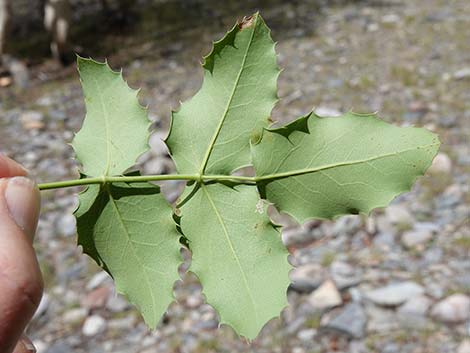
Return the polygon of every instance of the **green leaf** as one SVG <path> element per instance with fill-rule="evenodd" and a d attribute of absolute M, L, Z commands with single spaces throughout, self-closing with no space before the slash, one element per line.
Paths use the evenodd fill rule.
<path fill-rule="evenodd" d="M 126 295 L 132 303 L 137 306 L 149 326 L 155 328 L 168 306 L 173 300 L 173 286 L 175 281 L 179 279 L 178 267 L 181 263 L 179 236 L 172 217 L 172 209 L 161 194 L 158 187 L 150 184 L 134 184 L 117 183 L 103 187 L 93 185 L 79 195 L 80 205 L 76 212 L 79 244 L 83 246 L 84 251 L 109 272 L 115 281 L 117 290 Z"/>
<path fill-rule="evenodd" d="M 262 197 L 274 203 L 280 210 L 290 214 L 300 222 L 313 218 L 332 218 L 344 214 L 368 213 L 374 208 L 386 206 L 395 196 L 410 189 L 417 177 L 424 174 L 438 150 L 440 144 L 437 136 L 429 131 L 412 127 L 398 127 L 385 123 L 373 115 L 349 113 L 337 118 L 322 118 L 312 113 L 284 127 L 264 131 L 261 142 L 252 146 L 253 161 Z"/>
<path fill-rule="evenodd" d="M 171 130 L 166 142 L 175 161 L 179 174 L 229 174 L 236 169 L 250 164 L 249 140 L 251 135 L 267 126 L 271 111 L 277 99 L 277 79 L 279 72 L 277 65 L 274 44 L 270 36 L 270 31 L 260 16 L 256 14 L 237 25 L 222 39 L 214 44 L 212 52 L 204 59 L 204 81 L 201 89 L 194 97 L 182 105 L 178 112 L 173 113 Z"/>
<path fill-rule="evenodd" d="M 91 177 L 121 175 L 125 170 L 134 165 L 137 157 L 147 150 L 148 131 L 149 123 L 145 109 L 138 104 L 137 91 L 130 89 L 122 77 L 121 72 L 115 72 L 111 70 L 107 63 L 99 63 L 90 59 L 78 58 L 77 62 L 85 98 L 87 114 L 80 132 L 75 137 L 72 144 L 78 159 L 83 164 L 83 173 Z"/>
<path fill-rule="evenodd" d="M 233 188 L 220 184 L 201 185 L 192 197 L 182 208 L 181 227 L 189 242 L 193 257 L 190 270 L 198 276 L 203 286 L 203 290 L 207 300 L 219 313 L 221 323 L 229 324 L 241 335 L 253 340 L 268 320 L 279 315 L 280 310 L 287 305 L 286 292 L 289 282 L 288 273 L 291 268 L 287 261 L 288 253 L 282 243 L 279 231 L 274 227 L 267 216 L 266 205 L 259 198 L 255 187 L 241 185 Z"/>

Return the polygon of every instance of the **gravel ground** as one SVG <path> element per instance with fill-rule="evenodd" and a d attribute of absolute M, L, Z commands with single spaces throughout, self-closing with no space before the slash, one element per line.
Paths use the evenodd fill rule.
<path fill-rule="evenodd" d="M 43 302 L 28 331 L 41 353 L 154 353 L 250 352 L 265 353 L 376 352 L 395 353 L 470 353 L 470 270 L 469 183 L 470 161 L 470 44 L 468 37 L 470 10 L 466 0 L 348 2 L 321 7 L 314 2 L 279 3 L 262 9 L 268 25 L 272 25 L 281 67 L 285 68 L 279 82 L 281 100 L 273 115 L 279 121 L 288 121 L 317 106 L 317 113 L 329 115 L 352 109 L 359 112 L 378 111 L 385 120 L 402 125 L 417 124 L 439 133 L 443 144 L 440 153 L 426 176 L 420 179 L 412 191 L 397 198 L 389 208 L 375 211 L 369 218 L 358 216 L 343 217 L 334 222 L 316 221 L 300 226 L 290 223 L 283 229 L 283 239 L 291 252 L 291 262 L 298 268 L 291 273 L 293 282 L 288 294 L 290 306 L 282 312 L 281 318 L 270 321 L 251 345 L 238 338 L 229 327 L 218 327 L 216 313 L 204 302 L 197 279 L 185 274 L 175 287 L 177 302 L 173 303 L 156 331 L 150 332 L 136 311 L 121 297 L 115 294 L 111 279 L 77 249 L 74 218 L 70 215 L 77 202 L 72 189 L 43 192 L 43 209 L 35 244 L 47 286 Z M 81 125 L 84 109 L 77 76 L 73 68 L 59 69 L 47 62 L 32 68 L 24 83 L 30 87 L 22 90 L 14 86 L 0 91 L 0 151 L 23 163 L 40 182 L 74 178 L 77 174 L 71 148 L 67 145 Z M 150 141 L 153 150 L 141 158 L 140 164 L 145 173 L 164 173 L 173 170 L 173 166 L 160 139 L 166 135 L 170 109 L 178 108 L 178 102 L 191 97 L 200 85 L 202 75 L 199 60 L 237 14 L 250 11 L 241 5 L 229 16 L 213 11 L 220 22 L 180 30 L 132 44 L 130 38 L 119 38 L 122 48 L 108 58 L 113 67 L 124 66 L 125 76 L 133 87 L 142 87 L 142 102 L 148 104 L 155 132 Z M 164 186 L 168 197 L 173 200 L 181 185 L 169 183 Z"/>

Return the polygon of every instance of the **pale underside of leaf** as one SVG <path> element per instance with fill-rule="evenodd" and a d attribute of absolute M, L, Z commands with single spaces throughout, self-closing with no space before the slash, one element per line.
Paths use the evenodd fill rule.
<path fill-rule="evenodd" d="M 193 256 L 190 270 L 198 276 L 203 286 L 203 291 L 207 300 L 219 313 L 221 322 L 231 326 L 241 335 L 253 340 L 268 320 L 279 315 L 280 311 L 287 305 L 286 292 L 289 282 L 288 273 L 291 268 L 287 261 L 288 253 L 282 243 L 279 232 L 271 223 L 266 213 L 266 205 L 261 204 L 256 188 L 248 186 L 238 186 L 234 189 L 222 184 L 203 185 L 182 208 L 181 227 L 189 241 Z"/>
<path fill-rule="evenodd" d="M 119 183 L 100 190 L 100 186 L 92 186 L 84 193 L 80 195 L 80 206 L 85 207 L 82 212 L 79 207 L 76 213 L 79 243 L 83 245 L 85 251 L 110 273 L 115 281 L 117 290 L 127 296 L 131 302 L 137 306 L 149 326 L 155 328 L 170 303 L 174 300 L 173 293 L 174 282 L 179 279 L 177 268 L 181 263 L 179 237 L 172 218 L 172 209 L 160 193 L 158 188 L 150 184 L 135 186 Z M 98 194 L 91 207 L 87 201 L 96 194 L 98 188 Z M 90 196 L 85 195 L 89 192 Z"/>
<path fill-rule="evenodd" d="M 263 127 L 267 126 L 271 111 L 277 99 L 277 79 L 279 74 L 273 42 L 268 28 L 260 16 L 256 13 L 251 20 L 237 25 L 222 39 L 214 44 L 214 50 L 205 58 L 204 69 L 204 82 L 199 92 L 190 100 L 182 104 L 178 112 L 173 113 L 171 130 L 166 142 L 180 173 L 221 174 L 229 174 L 236 169 L 250 164 L 249 140 L 251 135 Z"/>
<path fill-rule="evenodd" d="M 262 196 L 272 202 L 282 211 L 288 213 L 301 222 L 311 218 L 334 218 L 343 214 L 369 213 L 373 208 L 384 207 L 397 195 L 410 189 L 417 177 L 423 174 L 430 165 L 439 148 L 439 141 L 436 135 L 425 130 L 410 127 L 404 128 L 394 126 L 379 120 L 376 116 L 348 113 L 341 117 L 333 118 L 322 118 L 312 114 L 303 118 L 309 125 L 301 124 L 297 121 L 280 129 L 266 130 L 260 143 L 252 147 L 253 160 Z"/>
<path fill-rule="evenodd" d="M 139 103 L 137 97 L 137 91 L 131 89 L 123 79 L 121 73 L 112 71 L 106 63 L 99 63 L 90 59 L 85 59 L 78 57 L 78 66 L 86 103 L 87 114 L 81 129 L 74 138 L 72 145 L 77 155 L 77 159 L 82 163 L 83 171 L 87 176 L 106 176 L 121 175 L 126 170 L 135 164 L 136 158 L 148 149 L 147 145 L 149 121 L 145 110 Z"/>

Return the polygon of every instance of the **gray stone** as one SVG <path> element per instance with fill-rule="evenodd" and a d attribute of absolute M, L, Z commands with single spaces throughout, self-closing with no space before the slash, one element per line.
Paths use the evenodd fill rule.
<path fill-rule="evenodd" d="M 361 282 L 362 277 L 359 271 L 355 270 L 354 267 L 345 262 L 339 261 L 334 261 L 330 267 L 330 273 L 332 278 L 336 285 L 339 290 L 343 290 L 357 285 Z"/>
<path fill-rule="evenodd" d="M 402 205 L 391 205 L 386 208 L 386 209 L 385 213 L 388 219 L 392 224 L 409 225 L 413 224 L 414 220 L 412 216 L 406 207 Z"/>
<path fill-rule="evenodd" d="M 96 315 L 95 315 L 88 317 L 85 321 L 82 328 L 82 334 L 88 337 L 92 337 L 104 332 L 106 329 L 106 323 L 105 319 L 100 316 Z"/>
<path fill-rule="evenodd" d="M 432 309 L 431 314 L 435 319 L 443 322 L 450 323 L 459 323 L 464 321 L 470 319 L 470 297 L 462 294 L 454 294 L 437 303 Z"/>
<path fill-rule="evenodd" d="M 395 330 L 399 328 L 399 323 L 396 315 L 394 311 L 389 309 L 386 309 L 374 306 L 367 306 L 366 309 L 368 318 L 367 331 L 377 333 L 384 333 L 389 332 Z"/>
<path fill-rule="evenodd" d="M 423 245 L 428 242 L 433 238 L 433 234 L 431 231 L 423 229 L 424 230 L 414 230 L 403 233 L 401 240 L 404 246 L 408 248 L 412 248 L 421 245 Z"/>
<path fill-rule="evenodd" d="M 453 75 L 456 80 L 460 80 L 470 78 L 470 67 L 466 67 L 466 68 L 461 69 L 455 72 L 454 73 Z"/>
<path fill-rule="evenodd" d="M 298 332 L 297 336 L 299 339 L 300 340 L 306 342 L 312 342 L 317 332 L 315 329 L 305 329 Z"/>
<path fill-rule="evenodd" d="M 129 303 L 123 296 L 119 295 L 114 295 L 109 298 L 106 303 L 106 308 L 107 308 L 112 312 L 121 312 L 129 308 Z"/>
<path fill-rule="evenodd" d="M 99 271 L 101 272 L 96 273 L 87 284 L 86 287 L 87 290 L 92 290 L 107 282 L 111 282 L 111 276 L 110 278 L 109 274 L 104 271 Z"/>
<path fill-rule="evenodd" d="M 324 274 L 324 270 L 321 265 L 315 264 L 307 264 L 297 267 L 291 271 L 289 275 L 291 282 L 290 288 L 298 292 L 310 292 L 314 290 L 319 287 L 324 280 L 325 276 Z"/>
<path fill-rule="evenodd" d="M 360 228 L 362 223 L 361 218 L 360 216 L 354 215 L 346 215 L 348 216 L 343 216 L 336 220 L 333 229 L 333 235 L 335 236 L 347 234 L 348 235 L 352 235 L 356 233 Z"/>
<path fill-rule="evenodd" d="M 51 346 L 47 349 L 47 353 L 68 353 L 73 351 L 71 347 L 67 343 L 62 341 L 57 341 L 59 342 L 56 342 Z"/>
<path fill-rule="evenodd" d="M 367 316 L 360 304 L 356 303 L 350 303 L 343 308 L 325 318 L 321 324 L 321 328 L 328 331 L 331 331 L 346 335 L 351 338 L 359 339 L 364 337 L 367 320 Z"/>
<path fill-rule="evenodd" d="M 70 213 L 61 216 L 57 221 L 56 225 L 58 233 L 64 236 L 72 236 L 76 234 L 76 221 L 74 216 Z"/>
<path fill-rule="evenodd" d="M 397 306 L 402 304 L 406 301 L 412 298 L 424 293 L 424 288 L 414 282 L 409 281 L 409 282 L 394 283 L 385 287 L 380 288 L 366 292 L 365 295 L 366 298 L 378 305 L 385 306 Z"/>
<path fill-rule="evenodd" d="M 423 295 L 421 295 L 410 299 L 403 304 L 398 310 L 399 313 L 404 314 L 409 314 L 419 316 L 425 316 L 432 304 L 432 300 L 427 297 Z"/>
<path fill-rule="evenodd" d="M 342 304 L 342 300 L 341 295 L 337 289 L 334 282 L 330 280 L 327 280 L 317 289 L 309 296 L 308 300 L 310 304 L 314 309 L 321 310 L 326 310 L 338 306 Z"/>

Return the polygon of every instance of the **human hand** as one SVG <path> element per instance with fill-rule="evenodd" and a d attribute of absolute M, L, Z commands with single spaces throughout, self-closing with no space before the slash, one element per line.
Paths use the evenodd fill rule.
<path fill-rule="evenodd" d="M 32 244 L 38 220 L 40 204 L 39 191 L 34 183 L 25 177 L 26 171 L 18 164 L 12 160 L 0 154 L 0 353 L 30 353 L 35 351 L 31 343 L 23 335 L 24 330 L 38 306 L 42 295 L 43 283 L 36 256 Z"/>

